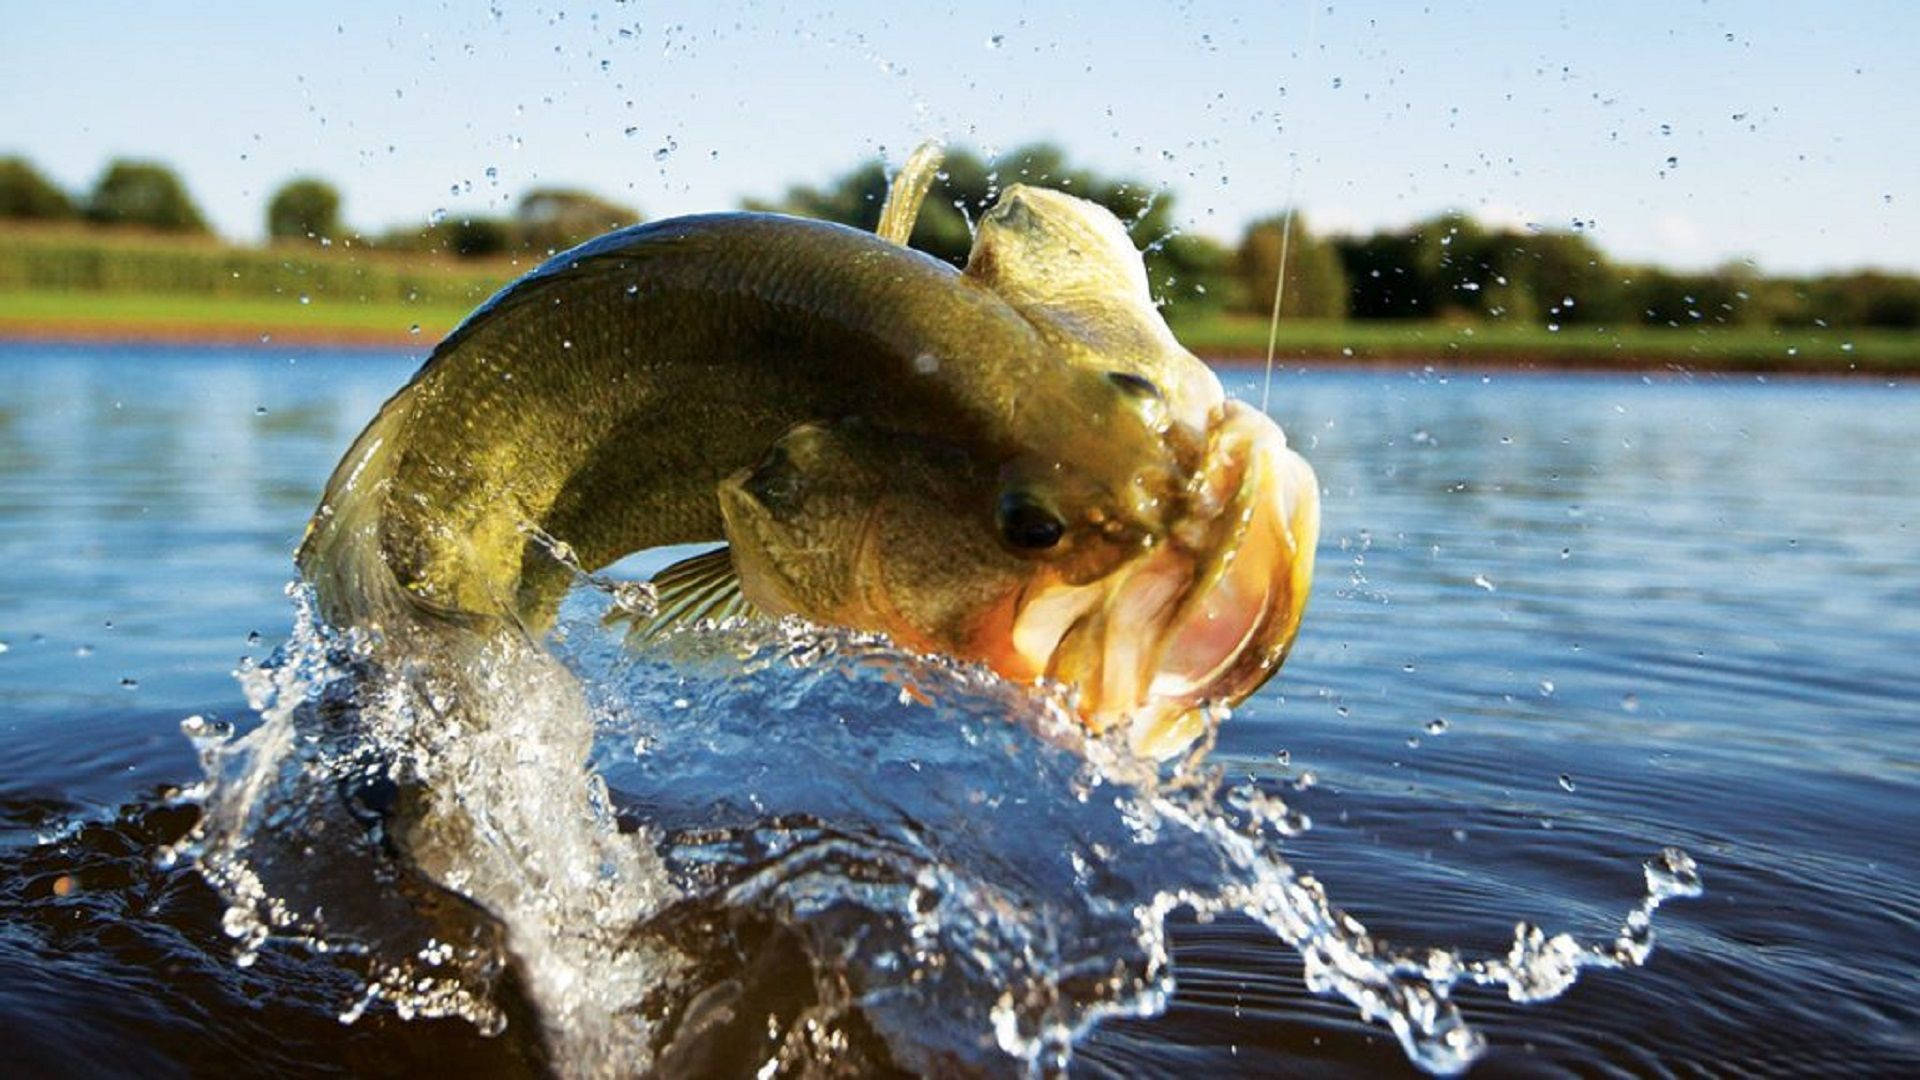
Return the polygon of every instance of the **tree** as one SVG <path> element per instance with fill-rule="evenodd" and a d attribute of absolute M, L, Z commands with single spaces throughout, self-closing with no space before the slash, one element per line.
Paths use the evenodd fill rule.
<path fill-rule="evenodd" d="M 461 218 L 436 225 L 431 230 L 449 252 L 461 258 L 481 258 L 499 255 L 507 250 L 512 241 L 512 228 L 507 222 L 490 218 Z"/>
<path fill-rule="evenodd" d="M 1432 281 L 1420 272 L 1417 262 L 1418 236 L 1412 232 L 1383 232 L 1366 236 L 1341 238 L 1335 243 L 1349 287 L 1349 312 L 1353 318 L 1367 320 L 1428 317 L 1433 311 Z"/>
<path fill-rule="evenodd" d="M 71 219 L 76 213 L 70 198 L 23 157 L 11 156 L 0 159 L 0 218 L 51 220 Z"/>
<path fill-rule="evenodd" d="M 333 238 L 340 233 L 339 212 L 341 200 L 338 191 L 325 181 L 312 177 L 301 177 L 287 182 L 272 196 L 267 209 L 268 236 L 277 239 L 321 240 Z"/>
<path fill-rule="evenodd" d="M 1821 317 L 1830 325 L 1879 327 L 1912 329 L 1920 326 L 1920 278 L 1866 270 L 1815 279 L 1810 285 L 1812 313 Z"/>
<path fill-rule="evenodd" d="M 553 252 L 569 248 L 608 231 L 637 223 L 642 219 L 637 210 L 583 190 L 563 188 L 539 188 L 524 193 L 515 210 L 515 222 L 521 245 L 536 251 Z"/>
<path fill-rule="evenodd" d="M 1339 254 L 1331 244 L 1312 235 L 1303 216 L 1296 212 L 1289 230 L 1283 215 L 1257 221 L 1248 227 L 1234 255 L 1235 272 L 1245 288 L 1241 308 L 1268 315 L 1273 301 L 1284 239 L 1287 277 L 1281 313 L 1285 318 L 1342 319 L 1348 312 L 1348 283 Z"/>
<path fill-rule="evenodd" d="M 1458 212 L 1449 212 L 1397 232 L 1386 231 L 1338 242 L 1339 254 L 1350 285 L 1350 311 L 1356 318 L 1435 318 L 1465 320 L 1510 319 L 1541 325 L 1610 322 L 1635 318 L 1635 298 L 1623 284 L 1622 275 L 1584 234 L 1560 230 L 1528 231 L 1491 229 Z"/>
<path fill-rule="evenodd" d="M 85 215 L 89 220 L 109 225 L 136 225 L 170 231 L 204 233 L 209 229 L 178 176 L 171 169 L 157 162 L 118 159 L 111 162 L 95 185 L 87 200 Z"/>
<path fill-rule="evenodd" d="M 1623 283 L 1639 321 L 1654 326 L 1737 325 L 1749 321 L 1745 316 L 1749 290 L 1755 279 L 1750 266 L 1731 264 L 1706 273 L 1686 273 L 1647 267 L 1631 272 Z"/>

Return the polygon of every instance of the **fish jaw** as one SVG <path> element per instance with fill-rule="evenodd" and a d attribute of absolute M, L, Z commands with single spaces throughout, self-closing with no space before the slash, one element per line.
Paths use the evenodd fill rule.
<path fill-rule="evenodd" d="M 1239 402 L 1227 402 L 1209 433 L 1206 457 L 1188 487 L 1185 512 L 1166 537 L 1105 579 L 1079 586 L 1043 586 L 1029 591 L 1014 619 L 1008 668 L 1036 671 L 1079 690 L 1082 713 L 1094 730 L 1123 727 L 1136 753 L 1158 759 L 1178 752 L 1204 729 L 1204 712 L 1212 706 L 1238 704 L 1276 672 L 1294 642 L 1310 588 L 1319 523 L 1318 485 L 1313 472 L 1266 415 Z"/>

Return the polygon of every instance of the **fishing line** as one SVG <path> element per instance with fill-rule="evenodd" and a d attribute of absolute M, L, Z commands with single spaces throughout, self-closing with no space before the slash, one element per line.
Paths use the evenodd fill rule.
<path fill-rule="evenodd" d="M 1269 409 L 1278 324 L 1283 296 L 1292 227 L 1296 211 L 1297 190 L 1300 170 L 1298 151 L 1289 151 L 1290 165 L 1274 293 L 1267 341 L 1261 411 L 1265 414 Z M 1317 37 L 1317 0 L 1310 0 L 1307 6 L 1308 16 L 1305 56 L 1302 71 L 1302 83 L 1310 70 Z"/>

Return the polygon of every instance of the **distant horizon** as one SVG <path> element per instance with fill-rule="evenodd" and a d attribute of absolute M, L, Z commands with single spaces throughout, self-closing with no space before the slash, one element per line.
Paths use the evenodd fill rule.
<path fill-rule="evenodd" d="M 1390 222 L 1363 229 L 1328 229 L 1319 224 L 1310 206 L 1296 207 L 1297 218 L 1315 237 L 1326 240 L 1359 239 L 1379 233 L 1403 232 L 1447 214 L 1463 214 L 1488 230 L 1580 232 L 1576 224 L 1521 222 L 1484 217 L 1459 207 L 1443 208 L 1402 222 Z M 1878 272 L 1920 277 L 1920 262 L 1912 269 L 1866 263 L 1799 272 L 1782 272 L 1742 255 L 1699 266 L 1618 258 L 1605 242 L 1589 233 L 1601 252 L 1622 269 L 1646 268 L 1691 273 L 1714 271 L 1732 265 L 1744 265 L 1767 277 L 1813 277 Z M 244 246 L 269 246 L 273 241 L 264 226 L 269 201 L 279 185 L 262 193 L 257 215 L 263 224 L 250 235 L 234 235 L 217 227 L 218 216 L 196 195 L 193 181 L 161 154 L 127 154 L 104 160 L 94 174 L 96 180 L 112 160 L 150 162 L 176 170 L 197 208 L 207 217 L 208 233 L 213 239 Z M 510 218 L 520 198 L 533 191 L 563 187 L 623 201 L 600 188 L 583 185 L 536 182 L 484 208 L 446 208 L 446 220 Z M 386 235 L 427 227 L 433 222 L 431 213 L 369 227 L 352 219 L 350 195 L 342 189 L 342 238 L 370 245 Z M 856 162 L 828 177 L 790 179 L 769 195 L 744 197 L 774 202 L 791 187 L 799 185 L 823 186 L 872 158 Z M 1232 250 L 1251 226 L 1285 213 L 1283 207 L 1249 219 L 1237 232 L 1229 235 L 1205 234 Z M 81 211 L 92 182 L 76 186 L 60 185 Z M 333 179 L 313 169 L 288 175 L 282 184 L 301 179 L 315 179 L 340 187 Z M 636 224 L 665 220 L 636 205 Z M 18 156 L 39 167 L 31 158 L 0 147 L 0 158 Z M 690 213 L 734 211 L 744 209 L 737 204 Z M 98 225 L 81 220 L 86 227 L 120 228 L 128 226 Z M 1078 164 L 1068 149 L 1067 162 Z M 518 257 L 509 251 L 500 258 Z"/>
<path fill-rule="evenodd" d="M 1557 12 L 1515 0 L 1363 15 L 1316 3 L 1248 13 L 1231 4 L 1195 3 L 1176 15 L 1149 4 L 1107 3 L 1094 15 L 995 3 L 922 15 L 860 0 L 833 16 L 692 4 L 667 13 L 615 3 L 544 12 L 405 10 L 353 0 L 323 11 L 234 9 L 198 17 L 109 2 L 74 16 L 0 0 L 11 38 L 0 74 L 0 152 L 24 156 L 69 192 L 84 193 L 111 157 L 150 157 L 176 168 L 218 234 L 242 242 L 263 238 L 265 200 L 285 180 L 316 174 L 343 194 L 342 219 L 368 235 L 427 221 L 432 213 L 497 216 L 532 186 L 585 187 L 657 219 L 780 197 L 792 183 L 821 185 L 876 154 L 894 165 L 926 136 L 990 153 L 1042 140 L 1059 144 L 1074 163 L 1171 191 L 1180 227 L 1231 244 L 1250 222 L 1297 204 L 1316 234 L 1365 235 L 1457 210 L 1492 226 L 1570 228 L 1576 223 L 1615 261 L 1693 271 L 1748 260 L 1764 273 L 1795 276 L 1862 269 L 1920 272 L 1920 126 L 1920 93 L 1906 52 L 1920 36 L 1920 6 L 1880 1 L 1850 8 L 1846 18 L 1743 2 L 1682 12 L 1641 0 Z"/>

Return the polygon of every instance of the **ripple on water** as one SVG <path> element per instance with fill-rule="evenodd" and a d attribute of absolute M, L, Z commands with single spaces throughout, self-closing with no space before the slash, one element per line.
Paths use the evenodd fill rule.
<path fill-rule="evenodd" d="M 250 949 L 284 937 L 332 947 L 356 941 L 373 976 L 366 993 L 408 1011 L 498 1024 L 499 953 L 509 949 L 556 1054 L 584 1072 L 652 1053 L 663 1066 L 739 1058 L 742 1043 L 792 1065 L 867 1053 L 922 1072 L 955 1066 L 997 1072 L 1068 1059 L 1102 1020 L 1161 1013 L 1173 988 L 1166 917 L 1182 909 L 1205 921 L 1238 913 L 1260 924 L 1314 992 L 1345 998 L 1349 1026 L 1368 1016 L 1426 1068 L 1456 1071 L 1484 1049 L 1446 999 L 1454 985 L 1492 984 L 1524 1000 L 1557 997 L 1584 968 L 1638 965 L 1651 939 L 1645 920 L 1664 897 L 1698 891 L 1688 884 L 1640 896 L 1632 854 L 1612 866 L 1622 885 L 1588 911 L 1541 886 L 1536 899 L 1460 890 L 1472 877 L 1435 875 L 1435 889 L 1507 921 L 1473 953 L 1436 947 L 1428 924 L 1410 922 L 1400 951 L 1333 907 L 1320 880 L 1295 872 L 1280 846 L 1299 829 L 1285 786 L 1253 785 L 1221 801 L 1213 769 L 1156 770 L 1085 736 L 1062 705 L 960 663 L 903 654 L 878 639 L 791 623 L 720 626 L 635 652 L 603 621 L 604 597 L 577 590 L 555 639 L 569 676 L 523 643 L 447 638 L 395 678 L 363 642 L 328 635 L 303 611 L 290 647 L 248 679 L 265 723 L 239 741 L 201 732 L 207 816 L 186 847 L 231 904 L 225 921 Z M 420 911 L 421 898 L 465 896 L 499 923 L 499 947 L 445 910 Z M 741 1023 L 732 1002 L 769 1002 L 778 1023 Z M 1556 934 L 1569 919 L 1593 944 Z"/>

